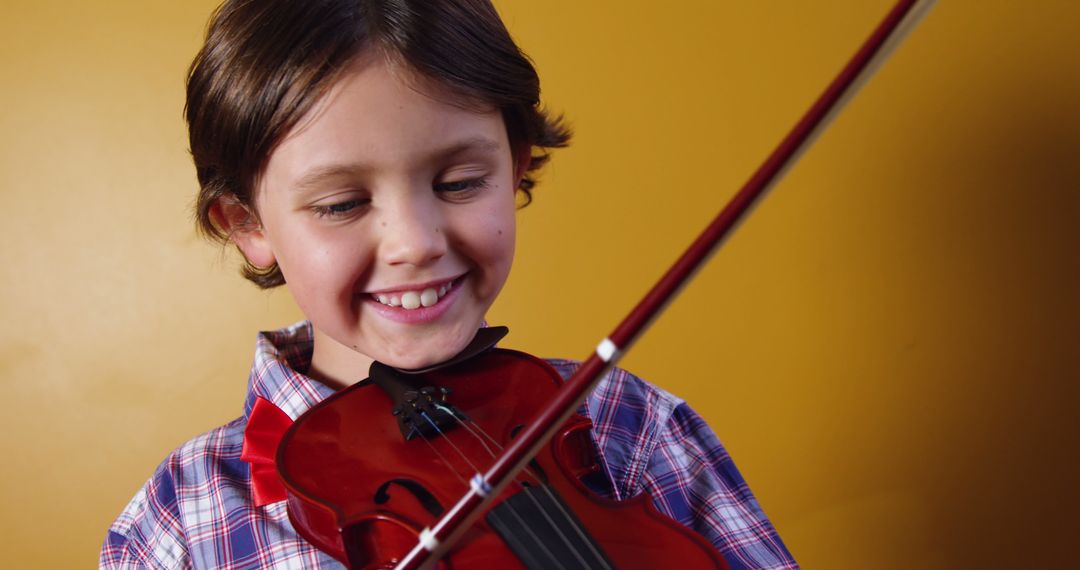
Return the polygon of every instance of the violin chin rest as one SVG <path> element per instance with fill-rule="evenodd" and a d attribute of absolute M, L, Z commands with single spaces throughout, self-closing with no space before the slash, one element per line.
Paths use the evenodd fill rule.
<path fill-rule="evenodd" d="M 410 375 L 418 375 L 459 364 L 495 347 L 499 341 L 507 335 L 509 331 L 508 327 L 502 326 L 480 328 L 470 343 L 460 352 L 448 360 L 426 367 L 418 369 L 393 369 L 403 374 Z"/>

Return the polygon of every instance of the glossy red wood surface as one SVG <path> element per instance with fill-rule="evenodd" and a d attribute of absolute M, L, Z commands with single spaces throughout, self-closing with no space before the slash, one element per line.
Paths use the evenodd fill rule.
<path fill-rule="evenodd" d="M 471 476 L 486 469 L 500 450 L 460 426 L 427 443 L 421 438 L 403 439 L 386 392 L 373 385 L 356 385 L 334 395 L 302 415 L 284 436 L 276 463 L 288 491 L 288 513 L 296 529 L 317 547 L 347 564 L 346 541 L 363 556 L 362 568 L 391 568 L 416 544 L 420 531 L 439 520 L 412 494 L 396 484 L 387 489 L 391 499 L 380 505 L 374 500 L 379 487 L 389 480 L 413 480 L 428 490 L 445 509 L 467 491 Z M 646 494 L 619 503 L 592 494 L 579 479 L 599 468 L 594 459 L 589 420 L 575 414 L 535 458 L 541 472 L 579 518 L 617 568 L 728 568 L 719 553 L 701 536 L 658 512 Z M 547 404 L 564 381 L 546 362 L 516 351 L 494 349 L 465 363 L 424 374 L 424 384 L 452 389 L 448 400 L 503 447 Z M 501 539 L 481 518 L 438 565 L 444 568 L 524 568 Z M 537 480 L 524 474 L 504 490 L 497 503 Z"/>

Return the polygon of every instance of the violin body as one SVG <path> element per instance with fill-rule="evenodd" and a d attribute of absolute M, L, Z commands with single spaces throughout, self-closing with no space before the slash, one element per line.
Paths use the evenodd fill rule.
<path fill-rule="evenodd" d="M 426 435 L 403 428 L 390 393 L 365 381 L 333 395 L 301 416 L 284 436 L 277 457 L 278 470 L 287 489 L 289 516 L 298 532 L 317 547 L 353 568 L 393 568 L 420 539 L 421 531 L 429 527 L 468 489 L 471 476 L 483 471 L 564 382 L 548 363 L 517 351 L 493 349 L 461 363 L 407 378 L 428 393 L 443 394 L 458 416 Z M 705 538 L 660 513 L 646 494 L 624 501 L 613 501 L 593 494 L 582 480 L 601 475 L 590 434 L 591 421 L 577 414 L 567 421 L 518 478 L 504 489 L 488 511 L 438 563 L 438 568 L 556 568 L 547 558 L 581 560 L 574 568 L 728 568 L 722 557 Z"/>

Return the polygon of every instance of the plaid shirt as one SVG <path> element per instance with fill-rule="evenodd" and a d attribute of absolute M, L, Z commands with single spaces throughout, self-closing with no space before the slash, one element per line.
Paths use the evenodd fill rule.
<path fill-rule="evenodd" d="M 313 547 L 297 534 L 289 522 L 284 501 L 260 507 L 253 506 L 249 466 L 240 459 L 244 428 L 257 396 L 269 400 L 294 419 L 332 393 L 331 389 L 297 372 L 308 368 L 312 351 L 312 326 L 304 321 L 281 330 L 259 333 L 243 416 L 186 443 L 168 457 L 110 527 L 99 559 L 102 568 L 203 568 L 224 570 L 266 568 L 311 569 L 342 568 L 341 564 Z M 659 510 L 704 535 L 721 551 L 733 569 L 748 568 L 789 569 L 798 568 L 723 447 L 704 421 L 682 401 L 618 368 L 606 376 L 580 410 L 594 422 L 593 435 L 609 478 L 596 490 L 616 500 L 648 491 Z M 551 363 L 565 379 L 578 363 L 553 359 Z"/>

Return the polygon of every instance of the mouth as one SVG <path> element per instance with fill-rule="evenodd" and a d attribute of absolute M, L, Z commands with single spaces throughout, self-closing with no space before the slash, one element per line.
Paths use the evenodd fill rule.
<path fill-rule="evenodd" d="M 464 275 L 449 280 L 430 283 L 410 289 L 405 289 L 368 293 L 371 299 L 382 305 L 410 311 L 434 306 L 460 284 Z"/>

